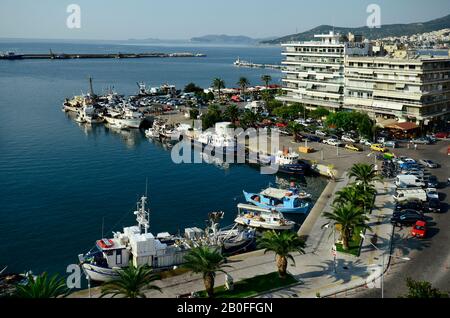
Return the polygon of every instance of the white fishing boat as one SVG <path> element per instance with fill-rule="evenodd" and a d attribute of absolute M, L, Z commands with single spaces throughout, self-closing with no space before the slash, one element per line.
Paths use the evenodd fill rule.
<path fill-rule="evenodd" d="M 154 270 L 163 269 L 167 269 L 180 264 L 184 263 L 184 257 L 191 247 L 186 240 L 177 239 L 166 233 L 159 234 L 155 237 L 149 230 L 150 226 L 149 221 L 149 211 L 146 207 L 147 201 L 147 196 L 142 196 L 134 213 L 136 216 L 137 226 L 125 227 L 122 232 L 115 232 L 113 238 L 108 239 L 104 238 L 97 241 L 95 245 L 95 251 L 91 251 L 86 254 L 80 254 L 79 258 L 82 268 L 87 276 L 92 280 L 103 282 L 108 281 L 117 277 L 119 269 L 132 265 L 136 266 L 145 265 L 150 265 Z M 193 232 L 191 228 L 188 232 L 189 237 L 194 240 L 202 234 L 201 230 Z"/>
<path fill-rule="evenodd" d="M 138 129 L 142 123 L 143 119 L 143 117 L 141 113 L 133 110 L 129 108 L 124 107 L 120 113 L 116 115 L 117 114 L 110 111 L 109 111 L 107 115 L 104 116 L 104 119 L 110 124 L 114 125 L 118 125 L 129 128 Z"/>
<path fill-rule="evenodd" d="M 235 153 L 238 148 L 238 144 L 236 139 L 230 122 L 222 122 L 220 123 L 216 123 L 214 131 L 210 129 L 199 134 L 198 138 L 194 141 L 200 144 L 204 147 L 208 147 L 212 152 L 221 153 Z"/>
<path fill-rule="evenodd" d="M 235 220 L 235 223 L 253 228 L 271 230 L 291 230 L 295 227 L 295 222 L 286 219 L 281 212 L 275 210 L 271 210 L 262 208 L 256 206 L 244 204 L 238 204 L 238 214 Z"/>
<path fill-rule="evenodd" d="M 93 249 L 87 253 L 78 255 L 80 265 L 87 276 L 94 281 L 105 282 L 118 277 L 118 270 L 133 265 L 133 266 L 150 265 L 154 271 L 168 270 L 185 262 L 184 258 L 191 248 L 205 245 L 219 249 L 223 252 L 228 252 L 232 253 L 246 250 L 255 240 L 254 231 L 244 228 L 219 229 L 218 221 L 223 218 L 223 212 L 212 212 L 209 216 L 210 223 L 206 231 L 195 227 L 184 229 L 184 236 L 172 235 L 166 232 L 160 233 L 155 236 L 149 232 L 150 227 L 149 218 L 150 212 L 146 207 L 148 200 L 147 196 L 142 196 L 138 203 L 135 211 L 137 226 L 124 227 L 122 232 L 113 232 L 113 238 L 104 238 L 97 240 Z"/>

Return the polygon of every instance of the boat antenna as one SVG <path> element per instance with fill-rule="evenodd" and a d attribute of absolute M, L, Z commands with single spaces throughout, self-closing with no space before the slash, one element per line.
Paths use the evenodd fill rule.
<path fill-rule="evenodd" d="M 146 179 L 146 188 L 145 195 L 147 198 L 148 194 L 148 176 Z"/>
<path fill-rule="evenodd" d="M 102 236 L 100 237 L 104 238 L 104 215 L 102 218 Z"/>

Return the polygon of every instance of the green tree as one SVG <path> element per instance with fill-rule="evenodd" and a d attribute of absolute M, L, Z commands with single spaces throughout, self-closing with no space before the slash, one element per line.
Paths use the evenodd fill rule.
<path fill-rule="evenodd" d="M 341 236 L 343 243 L 343 249 L 348 251 L 349 247 L 349 243 L 357 228 L 358 229 L 370 228 L 366 223 L 369 219 L 361 208 L 357 207 L 350 203 L 334 206 L 333 212 L 324 212 L 324 217 L 329 220 L 334 227 L 339 227 Z"/>
<path fill-rule="evenodd" d="M 357 164 L 353 165 L 351 169 L 348 173 L 349 178 L 355 178 L 356 182 L 362 186 L 365 194 L 370 185 L 377 181 L 381 181 L 382 177 L 378 175 L 376 169 L 375 171 L 374 165 L 370 165 L 361 163 L 362 164 Z"/>
<path fill-rule="evenodd" d="M 269 75 L 262 75 L 261 77 L 261 81 L 265 83 L 266 88 L 269 88 L 269 85 L 272 80 L 272 77 Z"/>
<path fill-rule="evenodd" d="M 210 298 L 214 297 L 214 289 L 216 273 L 221 272 L 225 273 L 222 268 L 230 267 L 224 264 L 226 260 L 220 252 L 210 247 L 206 246 L 201 246 L 191 249 L 185 257 L 185 263 L 183 267 L 188 269 L 195 273 L 199 273 L 203 275 L 204 284 L 207 293 Z"/>
<path fill-rule="evenodd" d="M 239 119 L 239 110 L 237 106 L 233 104 L 227 107 L 224 112 L 224 118 L 234 123 Z"/>
<path fill-rule="evenodd" d="M 250 85 L 250 84 L 249 80 L 245 77 L 240 77 L 237 83 L 238 86 L 240 87 L 242 95 L 245 96 L 245 95 L 246 87 L 247 89 Z"/>
<path fill-rule="evenodd" d="M 218 105 L 212 104 L 213 105 L 209 105 L 208 110 L 205 114 L 202 115 L 202 125 L 203 129 L 207 129 L 214 126 L 218 122 L 222 121 L 222 113 Z"/>
<path fill-rule="evenodd" d="M 330 112 L 330 111 L 325 108 L 321 107 L 318 107 L 309 113 L 309 116 L 314 119 L 320 119 L 324 117 L 329 116 Z"/>
<path fill-rule="evenodd" d="M 259 116 L 253 112 L 249 110 L 245 110 L 242 114 L 240 118 L 240 124 L 242 128 L 246 129 L 251 127 L 255 127 L 259 120 Z"/>
<path fill-rule="evenodd" d="M 333 202 L 336 205 L 344 205 L 349 203 L 363 209 L 364 212 L 367 212 L 367 209 L 372 207 L 374 197 L 376 193 L 375 189 L 372 185 L 368 185 L 365 192 L 362 185 L 358 185 L 354 184 L 346 187 L 336 193 L 336 196 Z"/>
<path fill-rule="evenodd" d="M 203 92 L 203 89 L 198 86 L 194 83 L 190 83 L 185 86 L 184 91 L 186 93 L 193 93 L 198 94 Z"/>
<path fill-rule="evenodd" d="M 217 90 L 218 91 L 219 99 L 221 98 L 221 90 L 225 88 L 225 81 L 223 79 L 219 78 L 215 78 L 212 83 L 213 88 Z"/>
<path fill-rule="evenodd" d="M 34 277 L 30 274 L 28 277 L 28 281 L 26 285 L 18 285 L 16 291 L 15 296 L 21 298 L 51 298 L 64 297 L 68 295 L 69 291 L 67 287 L 64 278 L 59 278 L 59 275 L 55 274 L 53 277 L 48 277 L 48 274 L 45 272 L 39 276 Z"/>
<path fill-rule="evenodd" d="M 300 140 L 300 133 L 304 130 L 304 126 L 298 123 L 294 122 L 290 122 L 288 125 L 288 130 L 292 133 L 294 137 L 294 141 Z"/>
<path fill-rule="evenodd" d="M 290 232 L 285 231 L 278 233 L 274 231 L 269 231 L 264 233 L 262 237 L 258 239 L 258 247 L 264 249 L 265 249 L 265 253 L 270 252 L 274 252 L 276 259 L 276 263 L 278 270 L 279 276 L 282 278 L 286 278 L 287 274 L 287 270 L 288 260 L 291 260 L 295 266 L 295 261 L 291 253 L 294 252 L 298 252 L 304 254 L 305 243 L 296 233 Z"/>
<path fill-rule="evenodd" d="M 199 115 L 199 110 L 195 108 L 191 108 L 193 109 L 190 109 L 189 113 L 190 119 L 197 119 Z"/>
<path fill-rule="evenodd" d="M 110 295 L 113 297 L 120 296 L 127 298 L 146 298 L 145 292 L 149 290 L 157 290 L 161 292 L 160 288 L 150 283 L 160 278 L 159 276 L 154 274 L 152 270 L 149 266 L 143 266 L 135 267 L 131 265 L 128 267 L 117 270 L 118 277 L 111 281 L 105 283 L 101 288 L 101 298 Z"/>
<path fill-rule="evenodd" d="M 431 283 L 423 281 L 416 281 L 408 277 L 406 281 L 408 289 L 408 294 L 405 295 L 404 298 L 426 299 L 437 298 L 447 298 L 449 297 L 448 293 L 442 292 L 438 288 L 433 288 Z"/>

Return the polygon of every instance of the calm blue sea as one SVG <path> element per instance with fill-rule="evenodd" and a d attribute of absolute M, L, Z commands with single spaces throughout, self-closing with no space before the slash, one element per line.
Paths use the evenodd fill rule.
<path fill-rule="evenodd" d="M 204 227 L 208 212 L 225 210 L 226 216 L 223 225 L 231 224 L 236 212 L 236 204 L 243 201 L 242 190 L 257 191 L 275 181 L 275 177 L 260 175 L 258 170 L 245 166 L 234 166 L 226 171 L 211 165 L 177 165 L 171 162 L 170 152 L 146 140 L 140 132 L 118 133 L 101 126 L 90 129 L 79 125 L 66 116 L 60 109 L 65 97 L 86 92 L 88 75 L 94 77 L 94 88 L 98 92 L 113 85 L 122 94 L 133 94 L 137 91 L 136 82 L 143 81 L 152 86 L 171 82 L 181 88 L 190 81 L 206 88 L 214 77 L 222 77 L 229 86 L 234 86 L 240 76 L 247 76 L 253 84 L 260 84 L 260 75 L 269 73 L 277 83 L 282 75 L 276 71 L 234 68 L 231 63 L 238 57 L 258 63 L 281 63 L 281 48 L 231 47 L 209 47 L 106 45 L 53 43 L 24 43 L 0 42 L 0 51 L 31 52 L 47 52 L 50 48 L 55 52 L 178 52 L 191 51 L 208 54 L 206 58 L 73 60 L 42 60 L 0 61 L 0 268 L 7 264 L 10 271 L 20 272 L 31 269 L 36 273 L 44 271 L 64 273 L 68 264 L 77 262 L 77 255 L 91 248 L 95 240 L 101 237 L 103 219 L 105 236 L 110 236 L 112 231 L 135 223 L 132 212 L 139 195 L 145 191 L 145 181 L 148 177 L 151 214 L 151 230 L 155 233 L 163 231 L 176 232 L 190 226 Z M 317 197 L 327 182 L 319 178 L 307 178 L 307 189 Z"/>

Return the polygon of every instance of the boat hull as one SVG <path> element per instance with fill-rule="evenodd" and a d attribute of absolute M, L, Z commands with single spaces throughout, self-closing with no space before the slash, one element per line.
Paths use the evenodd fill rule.
<path fill-rule="evenodd" d="M 117 271 L 109 268 L 100 267 L 92 264 L 84 263 L 82 266 L 83 270 L 88 277 L 93 281 L 102 282 L 106 282 L 110 281 L 119 277 Z"/>
<path fill-rule="evenodd" d="M 258 229 L 275 230 L 284 230 L 288 231 L 293 229 L 296 223 L 290 222 L 283 224 L 271 224 L 250 219 L 248 219 L 244 217 L 237 217 L 234 222 L 238 224 Z"/>
<path fill-rule="evenodd" d="M 132 128 L 136 129 L 140 128 L 141 122 L 142 124 L 142 119 L 125 119 L 108 117 L 104 117 L 106 121 L 110 124 L 122 127 Z"/>
<path fill-rule="evenodd" d="M 305 214 L 309 213 L 310 209 L 310 204 L 306 201 L 301 207 L 293 208 L 282 207 L 278 206 L 268 205 L 254 200 L 253 197 L 258 196 L 260 195 L 252 193 L 247 193 L 244 191 L 245 200 L 249 203 L 250 203 L 258 207 L 271 210 L 275 210 L 284 214 L 284 213 L 289 214 Z"/>

